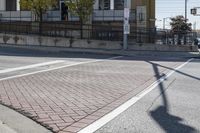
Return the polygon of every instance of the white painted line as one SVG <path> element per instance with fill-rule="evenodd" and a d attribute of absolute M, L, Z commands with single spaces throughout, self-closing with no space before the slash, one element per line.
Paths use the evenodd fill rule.
<path fill-rule="evenodd" d="M 113 119 L 126 110 L 133 105 L 147 94 L 150 92 L 167 78 L 173 74 L 175 72 L 183 67 L 191 61 L 194 59 L 189 59 L 188 61 L 179 66 L 173 70 L 171 71 L 163 77 L 159 79 L 152 84 L 143 91 L 138 94 L 117 108 L 101 118 L 90 125 L 84 128 L 77 133 L 92 133 L 96 131 Z"/>
<path fill-rule="evenodd" d="M 15 71 L 23 70 L 28 69 L 39 67 L 44 66 L 55 64 L 62 63 L 65 61 L 63 60 L 55 60 L 57 61 L 45 62 L 36 64 L 25 66 L 15 68 L 11 68 L 2 70 L 0 70 L 0 74 L 7 73 Z"/>
<path fill-rule="evenodd" d="M 96 63 L 94 62 L 106 61 L 116 59 L 124 57 L 122 56 L 118 56 L 114 57 L 106 59 L 96 60 L 90 61 L 82 62 L 71 64 L 65 65 L 58 67 L 47 69 L 39 71 L 29 73 L 17 75 L 13 76 L 0 79 L 0 81 L 6 80 L 10 79 L 17 78 L 21 77 L 35 74 L 45 72 L 56 70 L 69 67 L 75 66 L 83 64 Z"/>

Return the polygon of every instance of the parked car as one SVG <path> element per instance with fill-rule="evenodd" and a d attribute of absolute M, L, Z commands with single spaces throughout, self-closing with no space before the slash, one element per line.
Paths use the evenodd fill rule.
<path fill-rule="evenodd" d="M 199 49 L 200 47 L 200 38 L 196 38 L 194 41 L 194 45 L 197 45 Z"/>
<path fill-rule="evenodd" d="M 200 38 L 197 38 L 198 42 L 198 47 L 200 50 Z"/>

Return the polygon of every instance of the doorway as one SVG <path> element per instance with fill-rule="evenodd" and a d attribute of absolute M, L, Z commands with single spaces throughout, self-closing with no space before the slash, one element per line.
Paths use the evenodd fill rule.
<path fill-rule="evenodd" d="M 61 20 L 63 21 L 67 21 L 68 19 L 68 8 L 63 1 L 62 1 L 60 5 L 61 9 Z"/>
<path fill-rule="evenodd" d="M 16 2 L 17 4 L 16 0 L 6 0 L 6 11 L 16 11 L 17 9 L 17 5 Z"/>

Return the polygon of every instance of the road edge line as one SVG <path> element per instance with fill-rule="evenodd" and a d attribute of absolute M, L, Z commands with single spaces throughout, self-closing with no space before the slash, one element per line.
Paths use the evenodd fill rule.
<path fill-rule="evenodd" d="M 24 66 L 13 68 L 11 68 L 0 70 L 0 74 L 1 74 L 17 71 L 24 70 L 32 68 L 40 67 L 50 65 L 61 63 L 66 62 L 63 60 L 54 60 L 56 61 L 52 61 L 40 63 L 30 65 Z"/>
<path fill-rule="evenodd" d="M 1 78 L 0 81 L 4 81 L 5 80 L 17 78 L 26 76 L 31 75 L 32 75 L 45 72 L 56 70 L 69 67 L 80 65 L 85 64 L 93 63 L 98 62 L 111 60 L 121 58 L 124 56 L 114 56 L 116 57 L 112 57 L 110 58 L 97 60 L 89 61 L 82 62 L 71 64 L 66 65 L 58 67 L 47 69 L 39 71 L 29 73 L 17 75 L 4 78 Z"/>

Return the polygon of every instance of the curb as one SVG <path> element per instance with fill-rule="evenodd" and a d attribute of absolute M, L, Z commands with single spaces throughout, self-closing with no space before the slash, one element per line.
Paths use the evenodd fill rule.
<path fill-rule="evenodd" d="M 13 48 L 18 49 L 29 50 L 33 51 L 38 52 L 38 51 L 48 53 L 65 54 L 70 52 L 71 53 L 96 54 L 116 55 L 129 56 L 135 56 L 144 57 L 149 56 L 158 57 L 156 56 L 163 57 L 170 57 L 187 58 L 200 58 L 200 53 L 198 52 L 173 52 L 169 51 L 165 52 L 155 51 L 142 51 L 124 50 L 115 50 L 97 49 L 91 49 L 73 48 L 69 48 L 55 47 L 37 46 L 31 46 L 19 45 L 21 46 L 1 44 L 0 47 L 5 48 Z"/>

